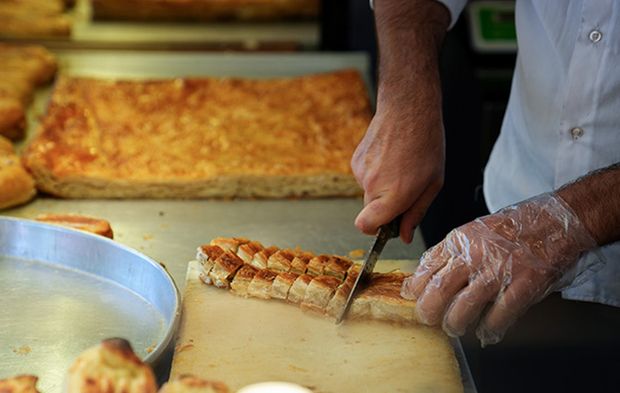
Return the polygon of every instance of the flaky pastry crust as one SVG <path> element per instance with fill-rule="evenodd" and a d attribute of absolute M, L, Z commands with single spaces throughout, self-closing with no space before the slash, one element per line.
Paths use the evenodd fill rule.
<path fill-rule="evenodd" d="M 78 198 L 165 198 L 347 196 L 360 195 L 360 190 L 350 170 L 350 159 L 370 120 L 370 107 L 363 81 L 357 71 L 345 70 L 336 72 L 292 78 L 265 80 L 233 79 L 186 79 L 151 81 L 112 81 L 78 78 L 63 78 L 58 82 L 38 136 L 25 152 L 25 163 L 34 176 L 40 189 L 56 196 Z"/>

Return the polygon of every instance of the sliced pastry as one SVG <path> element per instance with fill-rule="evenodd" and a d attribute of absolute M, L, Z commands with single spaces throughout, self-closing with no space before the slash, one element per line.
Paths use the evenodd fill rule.
<path fill-rule="evenodd" d="M 287 299 L 289 302 L 298 304 L 302 302 L 305 296 L 306 290 L 311 281 L 312 281 L 313 277 L 307 274 L 303 274 L 298 276 L 290 288 L 289 293 Z"/>
<path fill-rule="evenodd" d="M 326 265 L 330 259 L 330 255 L 319 255 L 312 258 L 309 262 L 307 266 L 307 274 L 314 276 L 318 276 L 324 274 L 324 270 Z"/>
<path fill-rule="evenodd" d="M 295 257 L 291 262 L 291 267 L 290 272 L 298 274 L 304 274 L 307 270 L 307 266 L 309 262 L 314 256 L 308 253 L 302 253 L 304 254 L 299 254 L 295 256 Z"/>
<path fill-rule="evenodd" d="M 268 260 L 270 256 L 279 250 L 277 247 L 272 247 L 264 248 L 264 250 L 258 252 L 254 255 L 250 264 L 255 267 L 259 269 L 266 269 L 268 265 Z"/>
<path fill-rule="evenodd" d="M 326 313 L 331 316 L 335 318 L 339 316 L 345 305 L 347 299 L 351 291 L 359 273 L 358 270 L 349 271 L 347 276 L 343 282 L 339 286 L 336 290 L 333 296 L 329 302 L 326 308 Z"/>
<path fill-rule="evenodd" d="M 324 274 L 332 276 L 337 278 L 341 281 L 345 279 L 346 274 L 348 270 L 354 263 L 349 259 L 337 256 L 332 256 L 325 265 L 324 270 Z"/>
<path fill-rule="evenodd" d="M 38 378 L 33 375 L 20 375 L 4 379 L 0 379 L 0 392 L 5 393 L 39 393 L 36 387 L 36 385 Z"/>
<path fill-rule="evenodd" d="M 255 241 L 251 241 L 244 244 L 239 245 L 237 252 L 237 254 L 246 264 L 250 264 L 255 254 L 263 250 L 264 249 L 263 245 L 259 242 Z"/>
<path fill-rule="evenodd" d="M 231 290 L 234 294 L 245 297 L 248 296 L 248 288 L 252 280 L 259 270 L 250 265 L 243 265 L 237 272 L 234 277 L 231 283 Z"/>
<path fill-rule="evenodd" d="M 215 245 L 220 247 L 226 251 L 231 251 L 236 254 L 240 245 L 244 244 L 249 242 L 249 240 L 244 238 L 229 238 L 219 237 L 212 240 L 210 244 Z"/>
<path fill-rule="evenodd" d="M 196 258 L 202 266 L 202 271 L 200 277 L 202 281 L 209 285 L 212 285 L 212 280 L 209 274 L 215 263 L 215 260 L 221 256 L 225 252 L 222 248 L 218 246 L 208 245 L 203 245 L 198 248 Z"/>
<path fill-rule="evenodd" d="M 304 298 L 301 304 L 301 309 L 320 312 L 324 312 L 335 291 L 341 283 L 341 281 L 333 276 L 321 275 L 313 279 L 307 287 L 306 289 Z"/>
<path fill-rule="evenodd" d="M 286 300 L 288 297 L 289 292 L 291 287 L 299 275 L 294 273 L 288 272 L 283 272 L 277 276 L 272 284 L 270 297 L 275 299 Z"/>
<path fill-rule="evenodd" d="M 267 269 L 277 272 L 288 272 L 291 268 L 291 263 L 295 256 L 290 250 L 279 250 L 273 254 L 268 258 L 267 265 Z"/>
<path fill-rule="evenodd" d="M 247 289 L 248 295 L 254 297 L 264 299 L 271 299 L 271 292 L 272 284 L 277 276 L 277 273 L 267 270 L 259 270 L 253 278 L 250 283 Z"/>
<path fill-rule="evenodd" d="M 105 392 L 150 393 L 155 393 L 157 389 L 155 377 L 151 368 L 140 360 L 133 351 L 129 342 L 123 339 L 116 338 L 104 340 L 98 345 L 87 350 L 78 356 L 69 369 L 66 381 L 66 393 Z"/>
<path fill-rule="evenodd" d="M 230 251 L 226 251 L 219 256 L 215 261 L 213 267 L 209 272 L 208 275 L 211 279 L 214 285 L 221 288 L 228 288 L 235 272 L 243 266 L 243 262 L 237 255 Z"/>

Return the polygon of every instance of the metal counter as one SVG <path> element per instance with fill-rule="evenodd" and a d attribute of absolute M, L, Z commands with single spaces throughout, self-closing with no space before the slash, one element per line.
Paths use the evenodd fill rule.
<path fill-rule="evenodd" d="M 195 257 L 196 247 L 218 236 L 242 236 L 257 240 L 267 245 L 273 244 L 282 247 L 300 247 L 311 251 L 346 255 L 350 250 L 368 248 L 370 239 L 357 231 L 352 222 L 362 205 L 361 200 L 357 199 L 226 201 L 196 200 L 181 201 L 137 200 L 62 200 L 40 197 L 33 202 L 20 208 L 2 212 L 8 215 L 25 218 L 33 218 L 40 213 L 78 213 L 104 218 L 110 221 L 114 231 L 116 240 L 142 252 L 165 265 L 181 290 L 184 284 L 187 262 Z M 398 241 L 389 242 L 383 255 L 391 259 L 409 259 L 418 258 L 424 249 L 421 237 L 417 233 L 414 243 L 408 246 Z"/>
<path fill-rule="evenodd" d="M 282 247 L 299 247 L 319 253 L 331 253 L 346 255 L 353 250 L 367 250 L 371 239 L 357 231 L 352 222 L 363 205 L 361 199 L 257 200 L 62 200 L 40 195 L 36 200 L 24 206 L 5 211 L 0 214 L 26 218 L 32 218 L 41 213 L 73 213 L 91 215 L 109 220 L 115 233 L 115 240 L 140 251 L 165 265 L 182 291 L 184 285 L 187 262 L 194 258 L 196 247 L 217 236 L 242 236 Z M 197 75 L 263 77 L 290 76 L 350 67 L 360 70 L 369 83 L 369 63 L 366 55 L 357 53 L 341 54 L 326 53 L 284 54 L 225 54 L 89 51 L 58 51 L 62 74 L 119 78 L 149 78 Z M 396 240 L 388 243 L 382 256 L 387 259 L 417 259 L 425 249 L 419 230 L 410 246 Z M 476 392 L 460 345 L 455 340 L 455 348 L 463 374 L 466 392 Z M 29 120 L 34 124 L 36 117 L 44 112 L 50 89 L 39 93 Z"/>

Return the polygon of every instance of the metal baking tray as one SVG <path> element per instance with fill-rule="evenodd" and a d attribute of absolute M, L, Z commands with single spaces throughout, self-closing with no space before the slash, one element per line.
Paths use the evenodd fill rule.
<path fill-rule="evenodd" d="M 39 377 L 39 389 L 44 393 L 61 391 L 62 382 L 70 365 L 80 352 L 108 337 L 122 337 L 129 340 L 137 354 L 154 367 L 169 348 L 178 323 L 180 311 L 180 295 L 172 278 L 160 264 L 134 250 L 101 236 L 27 220 L 0 217 L 0 291 L 3 297 L 0 312 L 0 378 L 21 374 L 33 374 Z"/>

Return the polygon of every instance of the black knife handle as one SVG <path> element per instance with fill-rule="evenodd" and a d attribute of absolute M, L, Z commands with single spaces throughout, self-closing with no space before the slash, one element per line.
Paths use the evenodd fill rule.
<path fill-rule="evenodd" d="M 390 222 L 389 223 L 382 226 L 382 231 L 386 234 L 388 238 L 394 238 L 399 236 L 400 232 L 400 226 L 402 218 L 402 215 L 399 215 Z"/>

